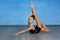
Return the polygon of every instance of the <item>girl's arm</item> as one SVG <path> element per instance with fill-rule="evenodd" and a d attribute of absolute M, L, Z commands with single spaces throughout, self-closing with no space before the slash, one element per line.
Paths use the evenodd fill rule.
<path fill-rule="evenodd" d="M 31 15 L 33 15 L 31 11 L 29 18 Z"/>
<path fill-rule="evenodd" d="M 20 34 L 24 33 L 32 29 L 30 28 L 23 30 L 13 35 L 18 36 Z"/>
<path fill-rule="evenodd" d="M 33 15 L 32 11 L 29 16 L 29 18 L 32 14 Z"/>

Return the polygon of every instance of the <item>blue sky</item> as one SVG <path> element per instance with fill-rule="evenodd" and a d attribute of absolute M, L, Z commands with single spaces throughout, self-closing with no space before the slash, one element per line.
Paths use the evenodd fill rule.
<path fill-rule="evenodd" d="M 28 21 L 28 18 L 30 14 L 31 10 L 29 2 L 33 2 L 34 5 L 38 16 L 39 18 L 42 22 L 43 23 L 46 25 L 57 25 L 58 24 L 59 26 L 60 22 L 60 0 L 0 0 L 0 25 L 27 25 Z M 36 24 L 35 22 L 34 24 Z"/>

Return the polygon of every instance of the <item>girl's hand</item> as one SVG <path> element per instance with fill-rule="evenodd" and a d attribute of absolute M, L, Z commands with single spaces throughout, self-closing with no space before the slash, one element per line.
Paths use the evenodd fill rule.
<path fill-rule="evenodd" d="M 14 33 L 14 36 L 18 36 L 17 32 L 15 35 Z"/>

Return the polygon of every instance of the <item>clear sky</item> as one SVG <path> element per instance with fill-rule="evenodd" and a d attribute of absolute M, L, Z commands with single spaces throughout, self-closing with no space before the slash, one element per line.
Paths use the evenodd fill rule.
<path fill-rule="evenodd" d="M 46 25 L 57 25 L 58 24 L 59 26 L 60 22 L 60 0 L 0 0 L 0 25 L 27 25 L 28 22 L 28 18 L 30 14 L 31 10 L 29 2 L 33 2 L 34 5 L 38 16 L 41 21 Z"/>

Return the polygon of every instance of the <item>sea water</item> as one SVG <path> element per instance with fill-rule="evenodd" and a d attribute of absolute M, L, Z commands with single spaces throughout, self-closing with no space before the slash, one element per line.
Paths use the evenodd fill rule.
<path fill-rule="evenodd" d="M 18 35 L 20 36 L 16 36 L 12 35 L 14 34 L 21 31 L 22 30 L 29 28 L 26 26 L 28 25 L 0 25 L 0 40 L 59 40 L 60 38 L 60 25 L 46 25 L 50 30 L 50 32 L 48 33 L 43 33 L 41 32 L 37 34 L 31 34 L 28 32 Z"/>

